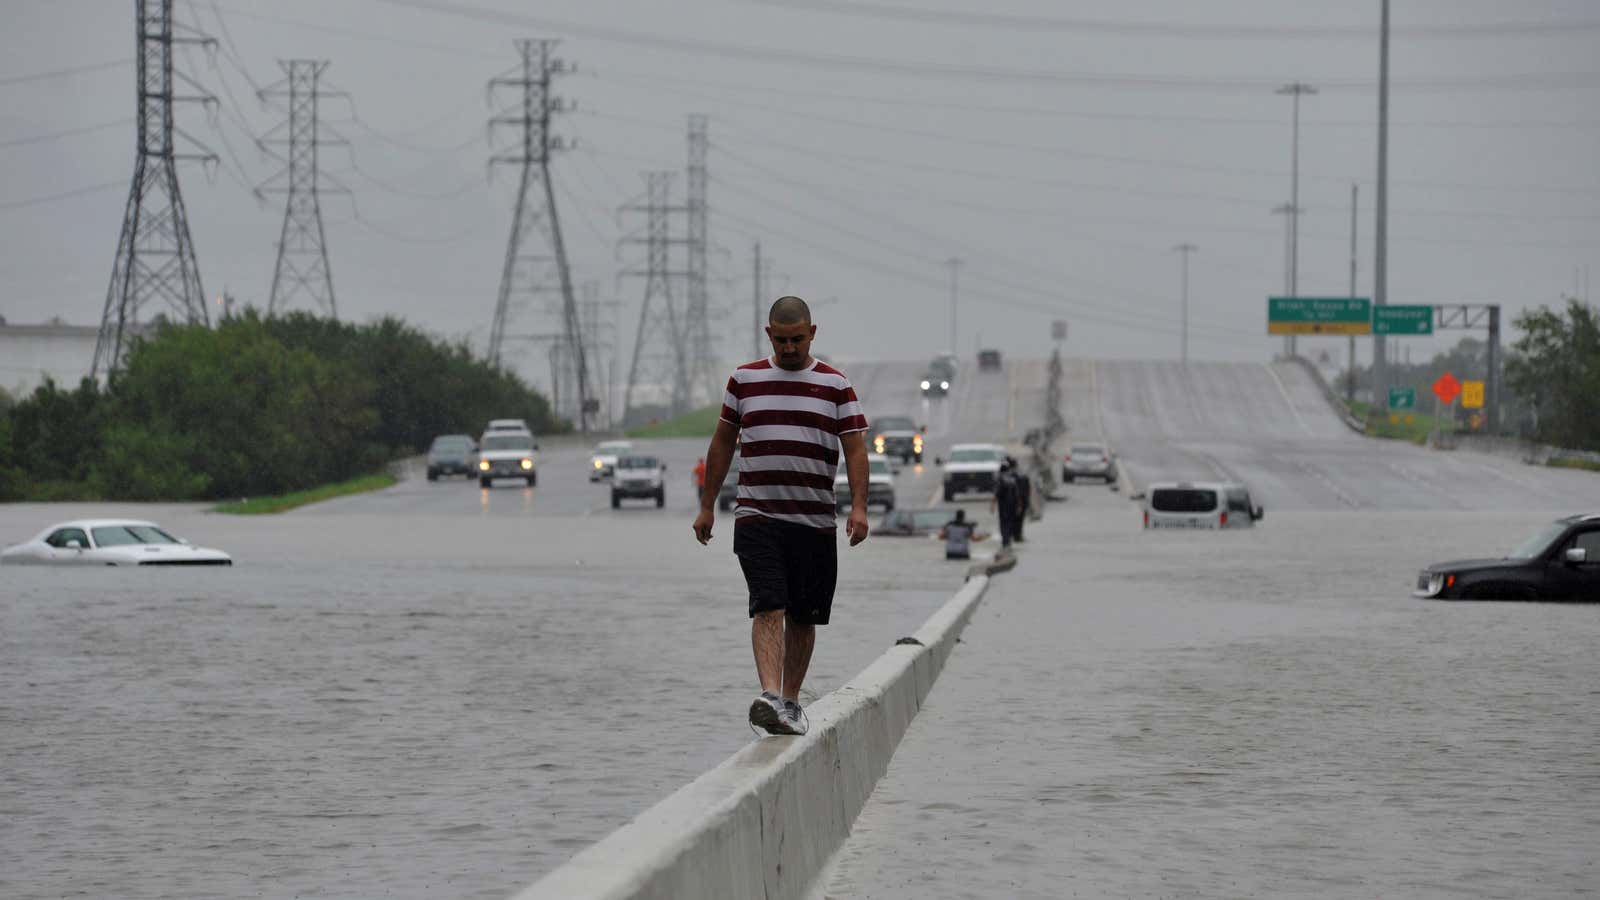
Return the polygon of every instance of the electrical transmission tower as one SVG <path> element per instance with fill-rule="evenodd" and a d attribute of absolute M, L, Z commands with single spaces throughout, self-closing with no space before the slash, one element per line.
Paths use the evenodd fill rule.
<path fill-rule="evenodd" d="M 520 102 L 490 119 L 490 126 L 517 126 L 520 140 L 510 151 L 492 156 L 489 164 L 513 164 L 520 167 L 519 185 L 489 342 L 489 360 L 496 366 L 501 365 L 507 324 L 514 311 L 512 296 L 527 295 L 533 297 L 532 310 L 543 324 L 554 325 L 550 334 L 534 334 L 535 339 L 550 339 L 557 364 L 552 370 L 552 398 L 560 396 L 561 373 L 566 371 L 577 389 L 570 410 L 582 433 L 587 431 L 588 417 L 598 405 L 590 395 L 587 353 L 555 199 L 550 165 L 552 153 L 568 148 L 559 136 L 551 135 L 551 116 L 572 108 L 550 92 L 554 76 L 570 73 L 573 69 L 552 55 L 556 40 L 520 40 L 515 42 L 522 59 L 518 68 L 489 82 L 491 101 L 497 89 L 514 88 L 520 90 Z M 553 292 L 548 280 L 551 267 L 555 269 L 557 301 L 540 303 L 539 297 Z"/>
<path fill-rule="evenodd" d="M 707 283 L 708 221 L 707 176 L 708 120 L 704 114 L 692 114 L 688 121 L 687 208 L 688 235 L 687 240 L 686 331 L 689 342 L 689 385 L 697 393 L 696 402 L 710 402 L 719 395 L 722 386 L 719 377 L 721 373 L 715 357 Z"/>
<path fill-rule="evenodd" d="M 173 47 L 182 44 L 211 45 L 212 39 L 172 21 L 172 0 L 136 0 L 137 51 L 137 139 L 136 162 L 92 366 L 92 377 L 111 376 L 122 365 L 126 337 L 137 328 L 148 303 L 159 299 L 180 322 L 209 324 L 205 298 L 176 171 L 179 159 L 215 164 L 218 157 L 201 147 L 199 153 L 176 153 L 174 134 L 195 143 L 174 124 L 174 104 L 184 102 L 215 103 L 215 98 L 202 90 L 194 80 L 173 68 Z M 179 82 L 196 93 L 178 95 L 174 88 Z"/>
<path fill-rule="evenodd" d="M 675 415 L 687 409 L 691 386 L 689 317 L 677 308 L 672 289 L 673 278 L 686 274 L 670 269 L 670 246 L 688 241 L 671 237 L 670 214 L 686 210 L 668 204 L 672 172 L 659 171 L 644 173 L 647 186 L 645 204 L 624 206 L 624 210 L 645 212 L 647 218 L 646 237 L 625 239 L 624 243 L 642 243 L 647 247 L 645 269 L 625 269 L 621 274 L 646 279 L 624 400 L 624 422 L 630 421 L 640 395 L 645 388 L 658 397 L 665 397 L 669 413 Z"/>
<path fill-rule="evenodd" d="M 259 147 L 284 161 L 287 168 L 256 189 L 257 197 L 267 194 L 286 194 L 285 211 L 267 313 L 274 316 L 303 295 L 331 317 L 338 318 L 320 206 L 319 148 L 325 145 L 346 143 L 342 139 L 328 140 L 319 137 L 319 99 L 332 95 L 319 89 L 319 80 L 329 63 L 324 60 L 292 60 L 280 63 L 286 74 L 285 80 L 260 90 L 257 95 L 264 101 L 271 97 L 288 98 L 288 119 L 258 141 Z M 283 156 L 267 148 L 287 146 Z"/>

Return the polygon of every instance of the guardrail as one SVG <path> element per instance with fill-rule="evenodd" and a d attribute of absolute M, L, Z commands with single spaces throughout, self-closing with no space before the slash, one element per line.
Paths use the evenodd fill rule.
<path fill-rule="evenodd" d="M 907 729 L 988 586 L 989 576 L 980 573 L 971 579 L 910 638 L 904 638 L 854 678 L 807 709 L 812 731 L 801 738 L 761 738 L 518 894 L 515 900 L 650 900 L 676 898 L 703 900 L 801 900 L 810 890 L 844 840 Z"/>
<path fill-rule="evenodd" d="M 1350 411 L 1345 402 L 1334 390 L 1314 364 L 1303 357 L 1296 355 L 1284 358 L 1297 364 L 1309 374 L 1318 386 L 1329 405 L 1347 427 L 1359 434 L 1366 435 L 1366 423 Z"/>

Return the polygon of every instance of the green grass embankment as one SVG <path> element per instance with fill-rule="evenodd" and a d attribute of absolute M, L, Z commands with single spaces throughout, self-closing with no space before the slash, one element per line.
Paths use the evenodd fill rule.
<path fill-rule="evenodd" d="M 626 432 L 628 438 L 659 438 L 710 437 L 715 431 L 721 410 L 720 403 L 687 412 L 673 418 L 632 429 Z"/>
<path fill-rule="evenodd" d="M 1577 458 L 1571 458 L 1551 457 L 1545 464 L 1550 467 L 1600 472 L 1600 463 L 1585 459 Z"/>
<path fill-rule="evenodd" d="M 213 509 L 217 512 L 232 514 L 250 515 L 278 513 L 302 506 L 343 496 L 380 490 L 391 486 L 397 482 L 397 477 L 385 472 L 360 477 L 346 481 L 275 496 L 248 498 L 220 504 Z"/>
<path fill-rule="evenodd" d="M 1404 440 L 1419 444 L 1425 444 L 1434 431 L 1437 421 L 1434 416 L 1409 412 L 1395 412 L 1373 416 L 1370 404 L 1360 401 L 1350 404 L 1353 415 L 1367 423 L 1367 433 L 1372 436 L 1389 439 Z M 1447 421 L 1444 426 L 1447 433 L 1454 432 L 1454 425 Z"/>

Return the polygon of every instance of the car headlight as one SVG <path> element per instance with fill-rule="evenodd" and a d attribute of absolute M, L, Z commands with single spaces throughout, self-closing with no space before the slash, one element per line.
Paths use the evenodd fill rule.
<path fill-rule="evenodd" d="M 529 458 L 523 458 L 520 462 L 521 468 L 525 470 L 531 470 L 533 467 L 533 461 Z"/>
<path fill-rule="evenodd" d="M 599 459 L 595 459 L 593 462 L 593 467 L 598 470 L 599 469 L 603 469 L 603 462 Z"/>
<path fill-rule="evenodd" d="M 490 462 L 487 460 L 480 460 L 478 464 L 478 468 L 482 471 L 488 471 L 491 466 Z"/>
<path fill-rule="evenodd" d="M 948 390 L 950 386 L 949 381 L 941 381 L 940 384 L 941 390 Z"/>
<path fill-rule="evenodd" d="M 1419 579 L 1420 589 L 1418 593 L 1425 597 L 1437 597 L 1445 590 L 1453 587 L 1457 579 L 1456 575 L 1452 573 L 1442 573 L 1424 572 Z"/>
<path fill-rule="evenodd" d="M 912 440 L 914 449 L 920 451 L 923 446 L 923 438 L 919 435 L 915 435 Z"/>
<path fill-rule="evenodd" d="M 926 390 L 931 387 L 931 382 L 927 380 L 923 380 L 920 384 L 921 389 Z"/>

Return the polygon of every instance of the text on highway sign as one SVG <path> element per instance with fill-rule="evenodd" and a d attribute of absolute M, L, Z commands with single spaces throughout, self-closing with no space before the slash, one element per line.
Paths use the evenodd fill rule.
<path fill-rule="evenodd" d="M 1373 308 L 1373 326 L 1372 333 L 1382 335 L 1432 335 L 1434 307 L 1425 305 L 1381 305 Z"/>
<path fill-rule="evenodd" d="M 1268 297 L 1268 335 L 1364 335 L 1372 333 L 1370 299 L 1345 297 Z"/>
<path fill-rule="evenodd" d="M 1416 392 L 1414 388 L 1390 387 L 1388 395 L 1388 405 L 1391 410 L 1410 410 L 1415 408 Z"/>

